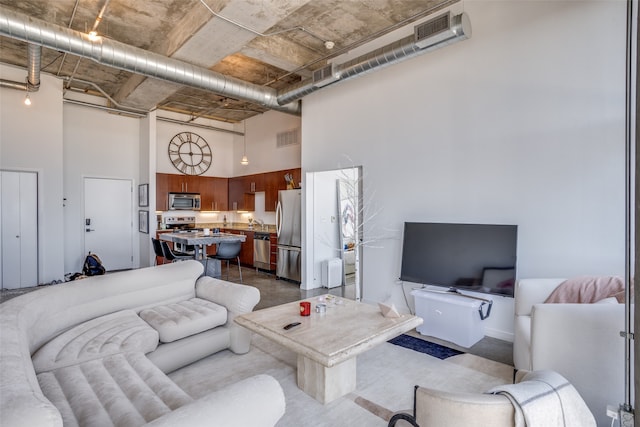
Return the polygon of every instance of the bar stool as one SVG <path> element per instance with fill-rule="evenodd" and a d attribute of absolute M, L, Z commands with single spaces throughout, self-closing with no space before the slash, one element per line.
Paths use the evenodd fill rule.
<path fill-rule="evenodd" d="M 217 244 L 216 255 L 207 255 L 207 265 L 210 258 L 217 259 L 222 261 L 226 261 L 227 265 L 227 281 L 229 278 L 230 260 L 235 259 L 237 260 L 240 278 L 240 283 L 242 283 L 242 274 L 239 255 L 242 247 L 242 242 L 238 241 L 226 242 L 224 241 Z"/>
<path fill-rule="evenodd" d="M 183 261 L 183 260 L 194 259 L 194 255 L 178 252 L 173 252 L 166 241 L 160 241 L 161 245 L 164 256 L 164 258 L 170 262 Z"/>
<path fill-rule="evenodd" d="M 156 266 L 157 264 L 157 259 L 158 257 L 162 258 L 162 264 L 164 264 L 165 260 L 165 258 L 164 253 L 162 249 L 161 242 L 157 239 L 153 237 L 151 237 L 153 247 L 156 258 L 155 263 Z"/>

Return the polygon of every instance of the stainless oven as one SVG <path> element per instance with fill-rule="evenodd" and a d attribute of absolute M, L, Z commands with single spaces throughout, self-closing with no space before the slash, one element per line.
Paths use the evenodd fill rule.
<path fill-rule="evenodd" d="M 169 193 L 169 210 L 200 210 L 201 206 L 201 199 L 200 194 L 196 193 Z"/>
<path fill-rule="evenodd" d="M 202 230 L 194 227 L 196 219 L 195 216 L 166 216 L 164 220 L 165 227 L 175 233 L 192 233 Z M 193 253 L 194 249 L 193 245 L 189 245 L 178 243 L 173 243 L 173 250 L 178 252 L 187 253 Z"/>

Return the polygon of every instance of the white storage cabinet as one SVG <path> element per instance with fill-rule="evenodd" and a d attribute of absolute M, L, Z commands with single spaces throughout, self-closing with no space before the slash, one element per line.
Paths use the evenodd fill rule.
<path fill-rule="evenodd" d="M 417 316 L 423 318 L 423 324 L 416 328 L 420 334 L 445 340 L 467 348 L 472 346 L 484 337 L 484 326 L 479 312 L 482 302 L 481 300 L 469 298 L 458 294 L 439 291 L 434 291 L 419 289 L 411 292 L 415 299 L 415 311 Z"/>

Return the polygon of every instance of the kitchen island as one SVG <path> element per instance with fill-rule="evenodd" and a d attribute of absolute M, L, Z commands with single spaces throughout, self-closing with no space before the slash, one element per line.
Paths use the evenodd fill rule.
<path fill-rule="evenodd" d="M 206 252 L 206 246 L 223 242 L 234 242 L 238 241 L 242 242 L 246 242 L 246 236 L 240 234 L 222 233 L 210 233 L 206 235 L 201 231 L 182 231 L 178 232 L 160 233 L 158 237 L 162 240 L 183 245 L 194 246 L 194 258 L 202 263 L 205 268 L 205 275 L 213 277 L 220 277 L 221 273 L 221 264 L 220 260 L 214 259 L 207 259 Z"/>
<path fill-rule="evenodd" d="M 197 260 L 206 260 L 205 251 L 205 246 L 222 242 L 233 242 L 237 241 L 246 242 L 246 236 L 241 234 L 221 233 L 210 233 L 206 235 L 200 231 L 183 231 L 179 232 L 161 233 L 159 239 L 184 245 L 193 245 L 195 250 L 194 258 Z"/>

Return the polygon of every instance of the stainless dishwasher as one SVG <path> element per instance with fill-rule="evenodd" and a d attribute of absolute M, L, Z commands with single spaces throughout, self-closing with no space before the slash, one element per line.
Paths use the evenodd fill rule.
<path fill-rule="evenodd" d="M 254 232 L 254 260 L 253 267 L 267 270 L 271 270 L 270 263 L 270 237 L 269 233 L 263 232 Z"/>

